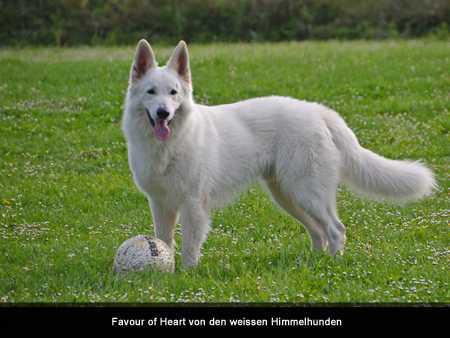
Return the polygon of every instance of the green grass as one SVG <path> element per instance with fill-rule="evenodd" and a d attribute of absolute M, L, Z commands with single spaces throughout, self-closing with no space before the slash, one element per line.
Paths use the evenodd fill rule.
<path fill-rule="evenodd" d="M 450 302 L 449 245 L 449 202 L 450 46 L 447 42 L 418 41 L 388 42 L 317 42 L 248 45 L 244 44 L 191 46 L 191 60 L 197 101 L 210 104 L 226 103 L 250 97 L 276 94 L 323 102 L 341 113 L 365 147 L 392 158 L 424 159 L 436 172 L 440 188 L 432 197 L 402 208 L 360 199 L 342 187 L 339 193 L 338 206 L 341 218 L 348 228 L 348 242 L 344 256 L 335 258 L 311 251 L 309 239 L 302 226 L 273 206 L 258 187 L 254 187 L 237 202 L 213 215 L 213 229 L 205 245 L 200 265 L 191 271 L 181 269 L 178 249 L 176 274 L 149 272 L 132 274 L 119 278 L 111 272 L 114 251 L 127 238 L 140 233 L 152 233 L 151 218 L 146 201 L 133 184 L 127 162 L 125 142 L 120 129 L 121 111 L 134 48 L 0 49 L 0 301 L 5 302 L 373 302 Z M 155 47 L 160 62 L 165 61 L 170 49 Z M 180 248 L 179 227 L 175 238 Z"/>

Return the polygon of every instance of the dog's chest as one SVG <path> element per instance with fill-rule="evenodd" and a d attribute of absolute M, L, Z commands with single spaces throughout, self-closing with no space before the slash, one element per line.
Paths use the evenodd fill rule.
<path fill-rule="evenodd" d="M 153 197 L 156 195 L 160 196 L 165 195 L 172 195 L 181 192 L 184 185 L 185 178 L 182 177 L 183 168 L 183 162 L 180 155 L 176 152 L 168 149 L 152 149 L 148 147 L 131 147 L 129 153 L 130 166 L 132 171 L 135 182 L 139 187 L 142 190 Z"/>

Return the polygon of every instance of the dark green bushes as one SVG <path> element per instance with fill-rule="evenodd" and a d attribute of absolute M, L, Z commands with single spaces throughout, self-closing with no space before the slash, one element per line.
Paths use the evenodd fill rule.
<path fill-rule="evenodd" d="M 412 38 L 432 34 L 442 38 L 448 38 L 448 24 L 450 20 L 450 3 L 446 0 L 257 0 L 186 0 L 182 1 L 164 0 L 23 0 L 12 1 L 0 0 L 0 45 L 33 44 L 40 45 L 123 44 L 134 43 L 139 38 L 144 36 L 159 41 L 172 41 L 182 38 L 195 42 L 218 41 L 269 41 L 315 39 L 377 39 L 403 37 Z"/>

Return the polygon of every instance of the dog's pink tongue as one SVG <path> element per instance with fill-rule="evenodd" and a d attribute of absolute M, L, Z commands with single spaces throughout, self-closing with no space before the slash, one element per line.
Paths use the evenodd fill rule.
<path fill-rule="evenodd" d="M 171 132 L 171 131 L 167 124 L 167 120 L 160 120 L 158 119 L 154 128 L 155 133 L 158 139 L 162 140 L 160 141 L 164 141 L 170 136 Z"/>

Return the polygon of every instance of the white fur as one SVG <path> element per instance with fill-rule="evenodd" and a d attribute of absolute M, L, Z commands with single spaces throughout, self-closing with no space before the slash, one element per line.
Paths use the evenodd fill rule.
<path fill-rule="evenodd" d="M 338 219 L 335 202 L 337 185 L 342 181 L 372 197 L 399 200 L 417 199 L 430 193 L 435 184 L 432 172 L 421 163 L 389 160 L 361 147 L 354 135 L 337 113 L 319 104 L 283 97 L 262 97 L 224 105 L 207 107 L 193 102 L 187 48 L 181 41 L 166 67 L 158 68 L 155 60 L 150 60 L 150 67 L 139 74 L 132 73 L 126 99 L 123 126 L 128 145 L 129 163 L 136 184 L 148 198 L 152 211 L 157 237 L 172 245 L 174 227 L 179 219 L 183 227 L 183 262 L 185 266 L 196 265 L 199 259 L 201 246 L 207 235 L 211 210 L 225 205 L 256 181 L 262 182 L 278 205 L 304 224 L 310 234 L 315 249 L 327 249 L 332 256 L 345 247 L 345 227 Z M 161 141 L 155 137 L 145 109 L 152 114 L 161 104 L 169 108 L 172 133 L 169 139 Z M 148 87 L 166 88 L 156 95 L 146 94 Z M 176 97 L 167 96 L 167 90 L 175 86 L 179 92 Z M 140 47 L 151 48 L 141 41 L 137 53 L 138 59 Z M 154 53 L 147 53 L 152 59 Z"/>

